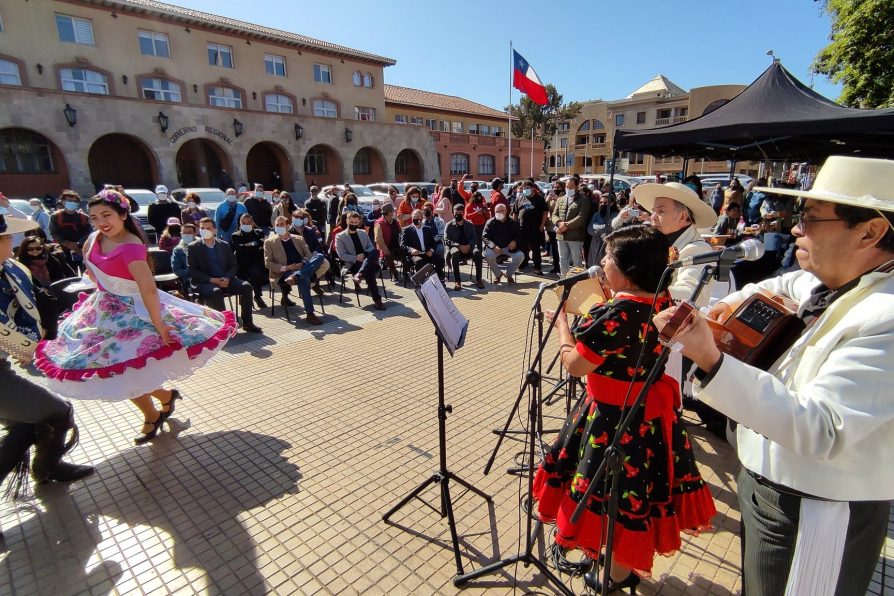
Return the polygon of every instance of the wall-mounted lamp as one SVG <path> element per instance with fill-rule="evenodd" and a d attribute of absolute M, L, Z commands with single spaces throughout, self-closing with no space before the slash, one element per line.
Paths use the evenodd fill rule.
<path fill-rule="evenodd" d="M 187 34 L 191 33 L 191 30 L 188 26 L 187 28 L 186 26 L 185 31 Z"/>
<path fill-rule="evenodd" d="M 346 127 L 344 135 L 346 142 L 350 143 L 353 139 L 353 133 L 351 129 L 347 128 Z"/>
<path fill-rule="evenodd" d="M 169 117 L 160 111 L 158 114 L 158 122 L 162 133 L 166 132 L 169 126 Z"/>
<path fill-rule="evenodd" d="M 198 92 L 198 86 L 197 84 L 193 84 L 193 88 L 195 94 L 196 93 Z"/>
<path fill-rule="evenodd" d="M 242 136 L 244 127 L 242 122 L 235 118 L 234 118 L 233 122 L 234 132 L 236 137 Z"/>
<path fill-rule="evenodd" d="M 111 17 L 115 19 L 119 18 L 118 17 L 117 13 L 113 11 L 111 14 Z"/>
<path fill-rule="evenodd" d="M 257 93 L 253 91 L 252 94 L 252 99 L 255 100 L 257 99 Z"/>
<path fill-rule="evenodd" d="M 306 105 L 307 101 L 306 98 L 302 98 L 302 104 L 303 106 Z"/>
<path fill-rule="evenodd" d="M 128 78 L 127 75 L 122 75 L 122 81 L 125 86 L 128 82 Z"/>
<path fill-rule="evenodd" d="M 77 110 L 71 106 L 66 102 L 63 112 L 65 119 L 70 127 L 74 127 L 77 122 Z"/>
<path fill-rule="evenodd" d="M 252 45 L 252 44 L 250 40 L 246 40 L 246 45 Z"/>
<path fill-rule="evenodd" d="M 39 74 L 43 74 L 43 66 L 41 63 L 37 63 L 36 66 L 36 68 Z"/>
<path fill-rule="evenodd" d="M 304 130 L 303 128 L 300 124 L 296 123 L 294 125 L 295 138 L 296 140 L 300 140 L 303 136 Z"/>

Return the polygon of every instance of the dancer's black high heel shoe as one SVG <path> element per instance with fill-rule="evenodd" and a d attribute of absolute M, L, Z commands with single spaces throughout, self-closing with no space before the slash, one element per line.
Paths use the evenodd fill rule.
<path fill-rule="evenodd" d="M 160 422 L 164 422 L 173 415 L 176 405 L 176 400 L 183 398 L 177 389 L 171 389 L 171 397 L 167 403 L 162 404 Z"/>
<path fill-rule="evenodd" d="M 608 591 L 610 593 L 625 589 L 630 587 L 630 594 L 636 594 L 636 589 L 640 582 L 640 577 L 632 572 L 623 580 L 619 582 L 609 578 Z M 596 594 L 602 594 L 602 586 L 600 569 L 597 568 L 585 574 L 584 579 L 586 586 Z"/>
<path fill-rule="evenodd" d="M 149 433 L 142 433 L 137 437 L 133 438 L 136 445 L 142 445 L 153 439 L 158 433 L 165 419 L 165 414 L 159 411 L 159 415 L 156 421 L 152 422 L 144 421 L 144 425 L 149 425 L 153 427 Z"/>

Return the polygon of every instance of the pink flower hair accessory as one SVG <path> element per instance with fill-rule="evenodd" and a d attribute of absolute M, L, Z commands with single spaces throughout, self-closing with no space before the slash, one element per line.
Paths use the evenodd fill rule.
<path fill-rule="evenodd" d="M 116 204 L 129 213 L 130 211 L 130 204 L 126 197 L 117 191 L 110 189 L 106 189 L 101 191 L 98 196 L 105 201 Z"/>

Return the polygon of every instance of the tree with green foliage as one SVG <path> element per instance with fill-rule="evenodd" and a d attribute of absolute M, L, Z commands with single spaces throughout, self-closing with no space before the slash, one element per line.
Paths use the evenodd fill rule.
<path fill-rule="evenodd" d="M 816 0 L 823 3 L 823 8 L 832 18 L 831 42 L 817 54 L 811 68 L 814 72 L 828 76 L 834 82 L 844 84 L 839 101 L 845 105 L 863 108 L 894 107 L 894 0 Z"/>
<path fill-rule="evenodd" d="M 523 95 L 519 104 L 510 106 L 504 109 L 517 119 L 513 121 L 512 131 L 513 137 L 531 139 L 534 131 L 534 138 L 548 141 L 555 132 L 560 122 L 574 119 L 580 113 L 581 105 L 577 102 L 563 103 L 563 97 L 552 84 L 546 84 L 546 89 L 548 104 L 544 106 L 534 103 L 527 95 Z"/>

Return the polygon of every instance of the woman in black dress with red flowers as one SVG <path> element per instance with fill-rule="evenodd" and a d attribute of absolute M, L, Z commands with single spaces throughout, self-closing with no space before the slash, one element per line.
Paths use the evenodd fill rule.
<path fill-rule="evenodd" d="M 553 318 L 561 341 L 561 360 L 570 375 L 587 377 L 587 395 L 571 413 L 535 476 L 534 495 L 542 521 L 557 523 L 556 543 L 567 549 L 579 548 L 595 560 L 603 547 L 608 501 L 601 480 L 576 525 L 569 520 L 612 441 L 622 416 L 629 388 L 629 407 L 662 349 L 649 317 L 653 297 L 668 261 L 669 245 L 664 235 L 650 226 L 632 226 L 605 236 L 606 252 L 602 264 L 613 298 L 593 308 L 572 332 L 563 312 Z M 698 472 L 687 433 L 679 419 L 680 397 L 678 382 L 663 374 L 649 390 L 644 405 L 635 415 L 629 431 L 619 440 L 624 454 L 624 472 L 620 478 L 619 515 L 615 529 L 610 591 L 633 586 L 650 574 L 655 553 L 669 555 L 681 547 L 680 531 L 697 532 L 710 526 L 710 519 L 716 511 L 710 491 Z M 655 311 L 669 307 L 670 297 L 664 284 Z M 646 349 L 640 368 L 634 370 L 640 351 Z"/>

